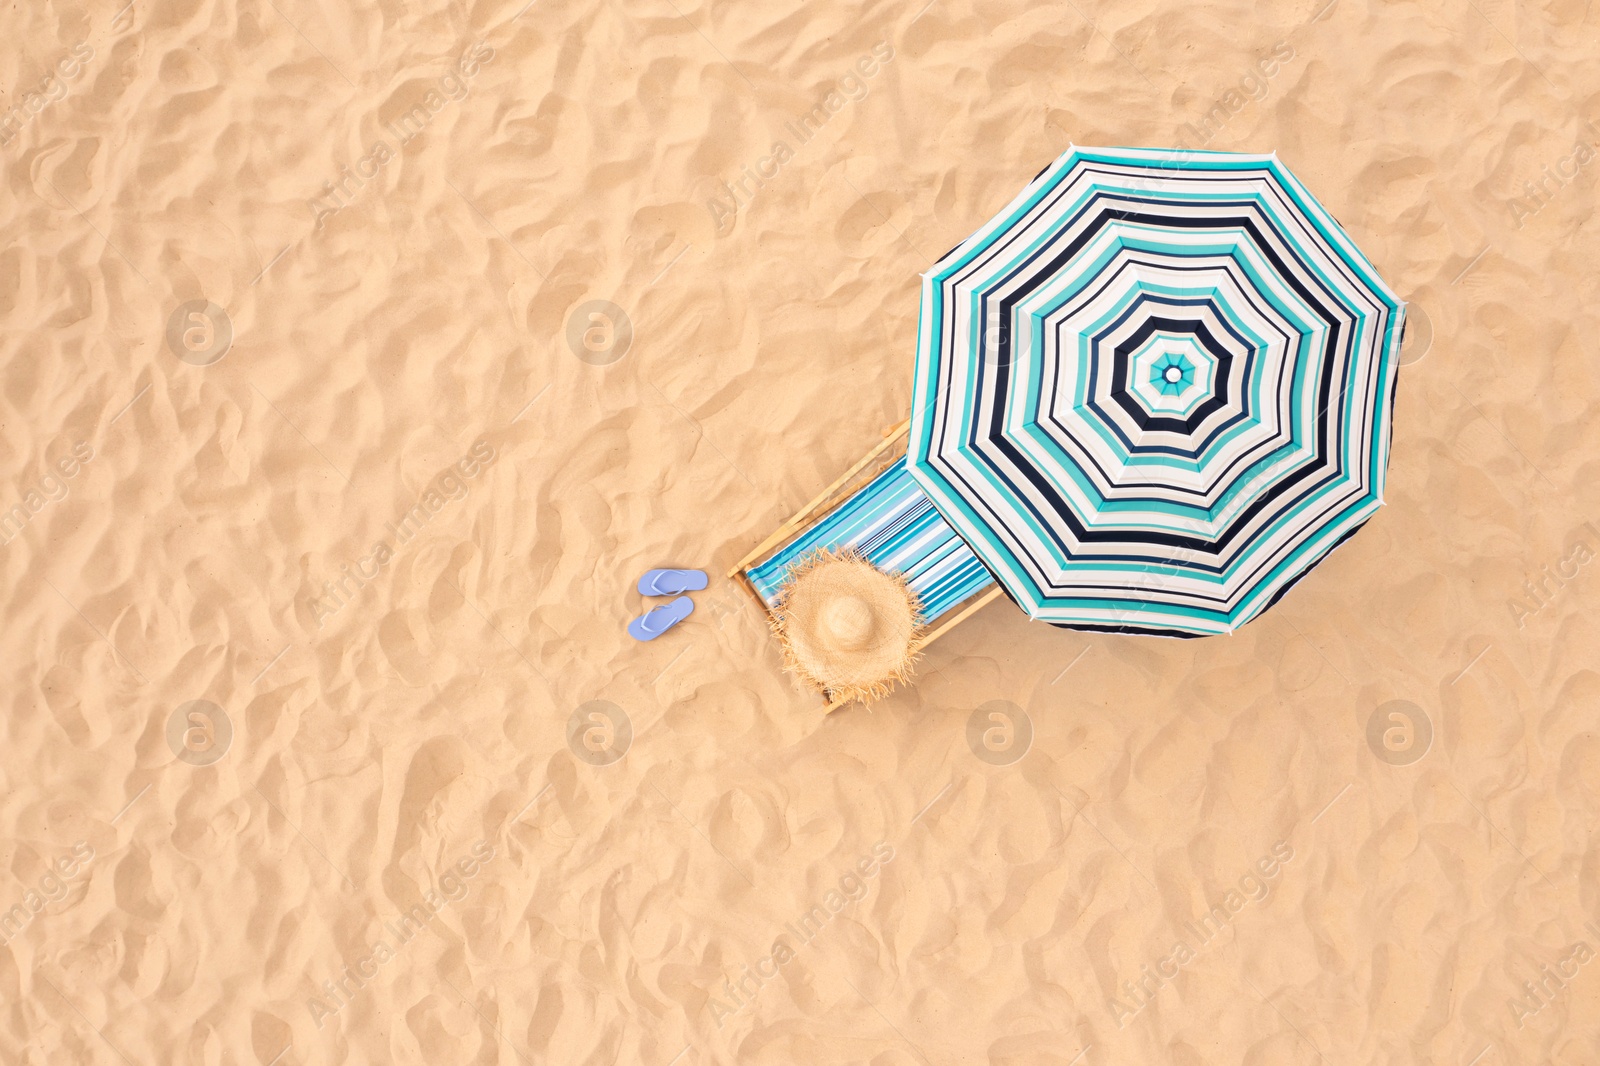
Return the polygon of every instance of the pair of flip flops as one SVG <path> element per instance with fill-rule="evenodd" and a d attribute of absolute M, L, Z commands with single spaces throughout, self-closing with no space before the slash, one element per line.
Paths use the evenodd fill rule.
<path fill-rule="evenodd" d="M 653 640 L 688 617 L 694 610 L 693 599 L 681 593 L 704 590 L 708 584 L 707 574 L 700 570 L 651 569 L 638 580 L 638 591 L 644 596 L 676 596 L 677 598 L 654 608 L 629 623 L 627 629 L 630 636 L 639 641 Z"/>

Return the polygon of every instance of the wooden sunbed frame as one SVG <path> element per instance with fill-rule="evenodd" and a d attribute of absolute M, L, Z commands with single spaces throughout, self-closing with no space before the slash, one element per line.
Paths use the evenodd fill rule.
<path fill-rule="evenodd" d="M 776 553 L 840 506 L 856 492 L 905 453 L 909 423 L 908 419 L 885 430 L 883 440 L 832 484 L 757 546 L 728 572 L 728 576 L 748 591 L 770 622 L 772 612 L 751 581 L 748 572 L 752 566 Z M 937 626 L 923 636 L 921 645 L 925 648 L 1003 593 L 997 582 L 991 587 L 975 593 L 951 608 Z M 845 701 L 837 701 L 824 694 L 828 712 L 842 705 Z"/>

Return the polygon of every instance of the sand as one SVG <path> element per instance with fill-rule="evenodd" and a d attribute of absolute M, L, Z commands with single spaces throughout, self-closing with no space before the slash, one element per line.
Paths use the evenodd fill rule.
<path fill-rule="evenodd" d="M 0 507 L 24 509 L 5 529 L 0 796 L 0 1060 L 9 1063 L 1010 1063 L 1592 1063 L 1600 1061 L 1597 700 L 1600 390 L 1594 341 L 1600 16 L 1588 4 L 967 0 L 858 5 L 433 0 L 417 3 L 14 4 L 0 61 L 2 144 Z M 825 718 L 789 677 L 758 610 L 719 574 L 869 448 L 909 407 L 918 275 L 1071 142 L 1275 150 L 1345 224 L 1416 316 L 1398 397 L 1387 509 L 1272 611 L 1234 636 L 1182 642 L 1058 632 L 997 602 L 930 649 L 913 688 Z M 718 574 L 680 630 L 644 646 L 625 637 L 639 572 L 668 563 Z M 820 128 L 802 142 L 793 123 L 821 104 Z"/>

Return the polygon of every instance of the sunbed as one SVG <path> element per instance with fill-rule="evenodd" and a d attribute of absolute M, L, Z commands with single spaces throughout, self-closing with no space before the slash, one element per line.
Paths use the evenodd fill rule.
<path fill-rule="evenodd" d="M 987 570 L 938 512 L 907 471 L 907 421 L 885 431 L 884 440 L 826 490 L 774 532 L 728 573 L 749 591 L 769 617 L 790 566 L 819 549 L 854 549 L 881 570 L 903 574 L 920 604 L 924 626 L 923 647 L 942 636 L 1002 593 Z M 840 704 L 828 698 L 829 710 Z"/>

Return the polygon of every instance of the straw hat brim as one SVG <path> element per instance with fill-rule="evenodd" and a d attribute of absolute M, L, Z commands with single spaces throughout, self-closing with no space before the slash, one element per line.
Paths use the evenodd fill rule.
<path fill-rule="evenodd" d="M 773 627 L 783 648 L 786 668 L 836 703 L 880 698 L 908 677 L 920 647 L 920 611 L 915 594 L 908 588 L 902 575 L 883 572 L 853 551 L 817 551 L 792 567 L 773 610 Z"/>

